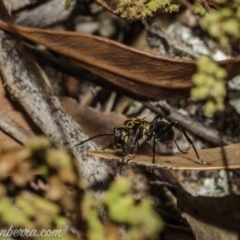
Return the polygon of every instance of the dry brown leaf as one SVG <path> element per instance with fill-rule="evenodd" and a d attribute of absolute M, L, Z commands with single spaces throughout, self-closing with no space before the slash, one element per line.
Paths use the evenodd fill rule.
<path fill-rule="evenodd" d="M 178 205 L 183 212 L 183 216 L 187 219 L 195 235 L 196 239 L 213 240 L 217 239 L 220 240 L 237 240 L 239 231 L 239 221 L 240 201 L 239 196 L 213 197 L 194 197 L 189 194 L 182 191 L 177 193 Z"/>
<path fill-rule="evenodd" d="M 108 39 L 103 38 L 90 35 L 67 31 L 59 31 L 30 28 L 10 24 L 0 21 L 0 28 L 17 34 L 27 39 L 45 46 L 50 49 L 71 59 L 73 63 L 87 69 L 104 78 L 108 81 L 139 96 L 147 97 L 153 99 L 159 100 L 164 99 L 169 99 L 184 98 L 189 96 L 189 92 L 192 86 L 191 76 L 196 72 L 196 65 L 195 61 L 187 60 L 178 60 L 166 57 L 162 57 L 144 52 L 127 46 Z M 227 70 L 229 78 L 240 74 L 240 58 L 223 61 L 219 64 Z"/>
<path fill-rule="evenodd" d="M 140 165 L 151 166 L 173 170 L 218 170 L 225 169 L 226 167 L 223 162 L 223 157 L 221 152 L 221 148 L 215 148 L 211 149 L 206 149 L 198 150 L 200 157 L 207 162 L 211 164 L 207 165 L 202 165 L 197 159 L 195 154 L 192 150 L 185 154 L 180 153 L 166 154 L 160 154 L 156 155 L 155 160 L 156 163 L 153 166 L 152 161 L 152 155 L 141 155 L 139 154 L 133 155 L 131 162 L 136 163 Z M 240 150 L 240 143 L 238 143 L 223 147 L 226 153 L 228 164 L 227 169 L 240 169 L 240 156 L 239 158 Z M 88 155 L 100 157 L 107 160 L 118 159 L 116 160 L 121 160 L 121 151 L 108 150 L 106 151 L 95 151 L 87 152 Z"/>

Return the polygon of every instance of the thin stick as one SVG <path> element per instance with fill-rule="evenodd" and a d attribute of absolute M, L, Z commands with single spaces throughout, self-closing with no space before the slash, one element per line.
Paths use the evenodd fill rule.
<path fill-rule="evenodd" d="M 7 114 L 0 110 L 0 128 L 1 130 L 9 135 L 17 141 L 22 144 L 24 144 L 29 137 L 34 135 L 28 131 L 11 118 L 10 118 Z"/>

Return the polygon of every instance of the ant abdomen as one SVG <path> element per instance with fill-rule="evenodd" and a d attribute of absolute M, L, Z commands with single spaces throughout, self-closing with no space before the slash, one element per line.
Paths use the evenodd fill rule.
<path fill-rule="evenodd" d="M 171 146 L 174 140 L 175 136 L 174 130 L 175 129 L 171 128 L 167 131 L 165 130 L 169 125 L 169 123 L 165 121 L 161 120 L 154 123 L 154 128 L 155 129 L 151 130 L 155 132 L 155 136 L 156 140 L 157 140 L 167 146 Z"/>

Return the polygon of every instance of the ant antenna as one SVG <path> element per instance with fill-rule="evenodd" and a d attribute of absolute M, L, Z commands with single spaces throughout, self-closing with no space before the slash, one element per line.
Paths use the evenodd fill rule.
<path fill-rule="evenodd" d="M 94 136 L 85 140 L 81 142 L 74 146 L 77 147 L 95 138 L 101 137 L 104 136 L 112 136 L 115 134 L 101 134 Z"/>

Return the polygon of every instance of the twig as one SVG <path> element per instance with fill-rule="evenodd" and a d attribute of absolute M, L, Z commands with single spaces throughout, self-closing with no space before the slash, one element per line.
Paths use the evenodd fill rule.
<path fill-rule="evenodd" d="M 176 190 L 174 189 L 180 189 L 182 188 L 178 185 L 175 185 L 171 183 L 164 181 L 154 180 L 156 181 L 151 181 L 150 184 L 155 185 L 166 187 L 172 190 L 172 189 Z"/>
<path fill-rule="evenodd" d="M 19 143 L 24 144 L 28 138 L 32 136 L 34 134 L 32 134 L 28 131 L 25 129 L 15 121 L 2 111 L 0 109 L 0 128 L 1 130 L 9 135 L 19 142 Z"/>
<path fill-rule="evenodd" d="M 15 98 L 22 106 L 33 120 L 49 138 L 53 143 L 54 145 L 71 153 L 77 160 L 80 166 L 79 171 L 81 175 L 87 184 L 88 187 L 93 187 L 97 186 L 98 190 L 105 189 L 113 178 L 113 171 L 108 167 L 107 163 L 95 157 L 87 157 L 85 153 L 87 151 L 97 149 L 96 145 L 90 141 L 84 145 L 78 148 L 75 147 L 77 144 L 87 138 L 80 127 L 65 111 L 62 107 L 58 98 L 54 96 L 52 92 L 44 82 L 33 60 L 25 50 L 20 42 L 15 40 L 11 35 L 1 30 L 0 33 L 0 71 L 6 87 L 11 96 Z M 0 0 L 0 20 L 10 21 L 5 7 L 2 0 Z"/>
<path fill-rule="evenodd" d="M 219 138 L 218 131 L 212 129 L 204 126 L 200 123 L 194 120 L 187 116 L 184 116 L 179 113 L 168 105 L 165 101 L 160 101 L 162 102 L 158 102 L 159 107 L 154 106 L 153 103 L 149 102 L 144 102 L 143 104 L 147 107 L 151 109 L 153 111 L 164 116 L 167 120 L 177 121 L 179 124 L 190 132 L 199 137 L 217 146 L 219 146 L 220 142 Z M 233 143 L 225 137 L 223 137 L 222 140 L 223 144 L 226 145 Z"/>

